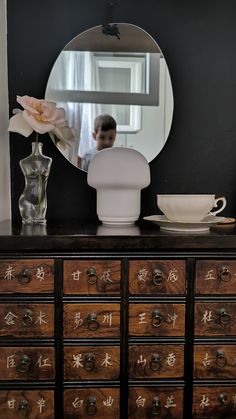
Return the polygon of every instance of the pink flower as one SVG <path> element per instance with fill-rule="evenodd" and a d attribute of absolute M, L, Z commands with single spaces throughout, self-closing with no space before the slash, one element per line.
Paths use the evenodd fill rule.
<path fill-rule="evenodd" d="M 14 110 L 15 115 L 10 118 L 8 131 L 16 132 L 21 134 L 27 138 L 33 131 L 35 131 L 40 134 L 50 133 L 53 138 L 54 134 L 60 142 L 64 140 L 63 132 L 66 137 L 65 139 L 67 143 L 74 138 L 74 132 L 68 125 L 66 118 L 65 112 L 63 108 L 58 108 L 55 103 L 47 101 L 43 99 L 38 99 L 26 95 L 24 96 L 17 96 L 17 102 L 22 106 L 23 110 L 18 109 Z"/>

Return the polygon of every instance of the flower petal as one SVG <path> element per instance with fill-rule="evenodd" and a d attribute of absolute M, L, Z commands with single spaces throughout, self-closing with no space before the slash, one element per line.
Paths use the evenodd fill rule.
<path fill-rule="evenodd" d="M 21 113 L 23 111 L 20 109 L 17 108 L 13 109 L 13 114 Z"/>
<path fill-rule="evenodd" d="M 42 122 L 34 118 L 34 116 L 30 115 L 27 111 L 23 111 L 23 117 L 26 122 L 32 129 L 41 134 L 47 133 L 48 132 L 54 129 L 54 125 L 50 123 L 42 121 Z"/>
<path fill-rule="evenodd" d="M 56 125 L 53 131 L 52 131 L 55 136 L 61 141 L 63 140 L 68 144 L 70 144 L 71 141 L 75 140 L 75 133 L 73 129 L 68 126 L 63 127 Z"/>
<path fill-rule="evenodd" d="M 56 125 L 60 124 L 63 126 L 67 125 L 65 110 L 62 108 L 57 108 L 55 104 L 50 102 L 44 101 L 42 104 L 42 110 L 41 118 L 45 121 L 51 122 L 52 124 Z"/>
<path fill-rule="evenodd" d="M 22 112 L 20 112 L 10 118 L 9 123 L 8 131 L 18 133 L 26 137 L 28 137 L 33 131 L 32 127 L 27 123 L 23 117 Z"/>
<path fill-rule="evenodd" d="M 22 107 L 30 112 L 35 114 L 39 114 L 38 108 L 42 102 L 42 100 L 32 97 L 25 95 L 23 96 L 17 96 L 16 100 Z"/>

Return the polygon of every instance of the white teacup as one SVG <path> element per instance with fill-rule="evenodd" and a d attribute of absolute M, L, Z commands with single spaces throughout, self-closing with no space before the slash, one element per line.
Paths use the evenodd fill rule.
<path fill-rule="evenodd" d="M 224 209 L 226 205 L 226 201 L 225 197 L 220 197 L 216 199 L 214 194 L 209 194 L 167 194 L 157 195 L 157 204 L 159 208 L 169 220 L 181 222 L 198 222 L 202 220 L 209 215 L 216 215 Z M 219 202 L 222 202 L 221 206 L 215 211 L 211 211 L 212 209 L 217 207 Z"/>

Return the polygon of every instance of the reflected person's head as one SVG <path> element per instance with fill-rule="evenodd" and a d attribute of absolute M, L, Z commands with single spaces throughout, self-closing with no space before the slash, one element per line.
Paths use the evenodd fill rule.
<path fill-rule="evenodd" d="M 96 117 L 94 121 L 94 126 L 93 137 L 96 142 L 96 148 L 99 150 L 112 147 L 115 141 L 116 137 L 116 127 L 117 125 L 115 120 L 111 115 L 107 114 L 101 114 Z"/>

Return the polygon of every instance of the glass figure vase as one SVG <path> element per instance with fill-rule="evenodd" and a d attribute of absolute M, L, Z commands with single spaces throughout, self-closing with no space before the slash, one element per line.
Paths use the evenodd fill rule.
<path fill-rule="evenodd" d="M 23 224 L 29 224 L 33 225 L 40 224 L 46 224 L 47 199 L 46 190 L 52 162 L 51 158 L 43 155 L 42 150 L 43 143 L 38 142 L 32 142 L 32 151 L 30 155 L 20 161 L 20 166 L 25 178 L 25 188 L 19 199 L 19 208 Z"/>

